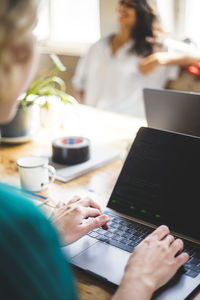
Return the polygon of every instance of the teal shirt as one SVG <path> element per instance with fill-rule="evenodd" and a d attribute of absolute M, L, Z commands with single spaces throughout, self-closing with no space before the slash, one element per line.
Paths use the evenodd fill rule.
<path fill-rule="evenodd" d="M 32 300 L 78 300 L 75 288 L 69 264 L 66 261 L 62 253 L 57 235 L 53 227 L 50 223 L 36 207 L 28 200 L 25 197 L 20 190 L 6 185 L 0 184 L 0 299 L 5 300 L 9 299 Z"/>

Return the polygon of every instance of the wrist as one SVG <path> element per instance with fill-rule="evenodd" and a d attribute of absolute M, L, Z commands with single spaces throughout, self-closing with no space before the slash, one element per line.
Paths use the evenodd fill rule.
<path fill-rule="evenodd" d="M 156 53 L 156 56 L 157 64 L 162 65 L 168 65 L 170 61 L 169 60 L 169 56 L 168 52 L 158 52 L 160 53 Z"/>
<path fill-rule="evenodd" d="M 152 297 L 154 290 L 155 292 L 155 287 L 152 281 L 147 278 L 138 276 L 136 275 L 126 273 L 118 290 L 113 300 L 116 300 L 124 298 L 124 299 L 129 300 L 141 299 L 142 300 L 150 300 Z"/>

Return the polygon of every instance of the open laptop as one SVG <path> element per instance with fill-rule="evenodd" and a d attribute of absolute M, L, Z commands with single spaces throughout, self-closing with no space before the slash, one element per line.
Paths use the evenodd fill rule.
<path fill-rule="evenodd" d="M 163 288 L 157 291 L 153 298 L 157 300 L 166 300 L 172 299 L 181 300 L 186 298 L 200 283 L 200 200 L 199 176 L 200 164 L 200 138 L 142 127 L 137 134 L 109 200 L 106 211 L 110 218 L 109 230 L 105 231 L 101 228 L 95 230 L 71 245 L 62 249 L 66 252 L 72 264 L 117 285 L 121 282 L 126 264 L 131 253 L 140 242 L 159 225 L 164 224 L 168 225 L 176 237 L 185 238 L 185 249 L 191 256 L 190 261 L 186 263 L 179 273 Z"/>
<path fill-rule="evenodd" d="M 143 90 L 144 102 L 147 121 L 149 127 L 154 128 L 172 131 L 196 136 L 200 136 L 200 120 L 199 116 L 200 112 L 200 94 L 198 93 L 161 89 L 149 89 L 147 88 Z"/>

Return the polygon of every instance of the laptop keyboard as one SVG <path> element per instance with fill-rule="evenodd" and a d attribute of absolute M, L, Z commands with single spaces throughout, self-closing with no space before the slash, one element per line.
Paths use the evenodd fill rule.
<path fill-rule="evenodd" d="M 101 228 L 94 229 L 94 230 L 88 233 L 89 236 L 98 240 L 116 247 L 126 251 L 132 253 L 135 247 L 147 236 L 151 233 L 154 229 L 144 225 L 139 224 L 135 222 L 128 221 L 128 220 L 113 214 L 109 212 L 104 212 L 109 216 L 110 220 L 109 225 L 109 229 L 105 230 Z M 195 278 L 200 272 L 200 245 L 199 247 L 195 244 L 191 242 L 183 241 L 185 246 L 184 251 L 190 255 L 190 259 L 180 270 L 181 273 L 185 273 L 185 275 Z"/>

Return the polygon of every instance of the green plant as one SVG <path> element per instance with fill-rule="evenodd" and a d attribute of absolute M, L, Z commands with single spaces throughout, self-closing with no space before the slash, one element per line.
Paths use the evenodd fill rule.
<path fill-rule="evenodd" d="M 55 54 L 51 54 L 50 57 L 54 63 L 54 67 L 49 70 L 34 81 L 32 83 L 27 91 L 20 100 L 20 107 L 25 109 L 27 107 L 33 104 L 39 97 L 46 96 L 55 96 L 59 97 L 62 102 L 65 103 L 75 103 L 76 101 L 72 96 L 66 93 L 66 87 L 65 82 L 56 74 L 60 71 L 62 72 L 66 71 L 66 68 Z M 48 101 L 46 100 L 42 105 L 42 107 L 48 108 Z"/>

